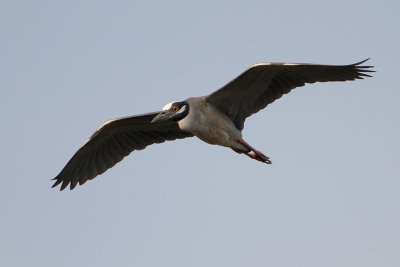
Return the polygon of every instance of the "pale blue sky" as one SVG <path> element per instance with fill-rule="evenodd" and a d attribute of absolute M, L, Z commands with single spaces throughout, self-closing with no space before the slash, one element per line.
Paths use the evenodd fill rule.
<path fill-rule="evenodd" d="M 0 266 L 203 266 L 345 267 L 400 266 L 400 169 L 399 165 L 400 135 L 400 93 L 398 81 L 400 7 L 397 1 L 114 1 L 0 1 L 0 114 L 2 123 L 0 159 L 2 163 L 0 195 Z M 245 140 L 272 158 L 272 166 L 259 163 L 225 148 L 210 146 L 194 138 L 156 145 L 132 154 L 108 172 L 72 191 L 50 190 L 50 179 L 56 176 L 72 155 L 103 122 L 111 118 L 156 111 L 169 102 L 210 93 L 234 78 L 253 63 L 265 61 L 349 64 L 368 58 L 377 71 L 372 78 L 354 82 L 311 85 L 298 89 L 247 120 L 244 134 Z"/>

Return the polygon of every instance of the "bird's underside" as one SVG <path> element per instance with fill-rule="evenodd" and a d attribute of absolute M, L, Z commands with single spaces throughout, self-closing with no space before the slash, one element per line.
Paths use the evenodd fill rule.
<path fill-rule="evenodd" d="M 198 135 L 195 129 L 211 129 L 208 122 L 217 121 L 212 125 L 212 129 L 219 128 L 230 141 L 222 140 L 213 140 L 212 130 L 202 130 L 201 134 L 204 139 L 209 139 L 209 143 L 220 144 L 231 148 L 238 153 L 242 153 L 253 159 L 270 164 L 270 159 L 261 152 L 253 148 L 241 138 L 241 132 L 246 118 L 257 112 L 297 87 L 301 87 L 307 83 L 355 80 L 370 76 L 372 66 L 363 66 L 365 60 L 354 64 L 346 65 L 332 65 L 273 63 L 260 63 L 254 65 L 222 88 L 207 96 L 196 98 L 190 98 L 184 101 L 169 104 L 163 111 L 111 120 L 103 124 L 73 156 L 59 174 L 54 178 L 55 182 L 53 187 L 61 184 L 60 190 L 64 189 L 69 185 L 72 190 L 77 184 L 81 185 L 106 171 L 132 152 L 136 150 L 142 150 L 149 145 Z M 212 107 L 211 112 L 204 107 Z"/>

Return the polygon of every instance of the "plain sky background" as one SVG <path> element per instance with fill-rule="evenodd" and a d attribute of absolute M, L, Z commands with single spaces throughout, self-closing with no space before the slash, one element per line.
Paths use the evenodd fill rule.
<path fill-rule="evenodd" d="M 400 266 L 400 106 L 399 69 L 400 21 L 398 1 L 100 1 L 0 1 L 0 151 L 1 173 L 0 202 L 0 266 L 203 266 L 345 267 Z M 352 82 L 309 85 L 295 90 L 246 121 L 244 136 L 248 142 L 272 158 L 273 165 L 265 165 L 225 148 L 207 145 L 194 138 L 156 145 L 132 154 L 109 171 L 73 191 L 52 189 L 50 179 L 57 175 L 73 154 L 100 125 L 108 119 L 160 110 L 168 102 L 207 94 L 221 87 L 256 62 L 292 62 L 334 64 L 349 64 L 368 58 L 377 71 L 372 78 Z"/>

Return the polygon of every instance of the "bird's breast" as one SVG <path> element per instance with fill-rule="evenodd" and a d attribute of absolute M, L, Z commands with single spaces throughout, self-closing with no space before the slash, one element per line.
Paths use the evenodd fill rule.
<path fill-rule="evenodd" d="M 224 146 L 231 147 L 235 144 L 237 140 L 241 138 L 241 134 L 239 130 L 235 127 L 231 120 L 224 114 L 210 105 L 205 105 L 199 108 L 191 108 L 189 114 L 183 119 L 178 122 L 179 127 L 183 130 L 190 132 L 196 136 L 203 141 L 212 144 L 220 145 Z"/>

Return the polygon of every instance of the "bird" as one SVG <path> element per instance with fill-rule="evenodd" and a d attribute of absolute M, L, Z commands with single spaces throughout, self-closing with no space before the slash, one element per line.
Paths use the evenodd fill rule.
<path fill-rule="evenodd" d="M 150 145 L 168 141 L 196 136 L 206 143 L 230 148 L 236 152 L 263 163 L 272 164 L 270 158 L 246 142 L 242 136 L 245 119 L 263 109 L 295 88 L 318 82 L 350 81 L 371 76 L 373 66 L 363 65 L 368 59 L 356 63 L 347 65 L 330 65 L 295 63 L 258 63 L 253 65 L 237 77 L 218 90 L 206 96 L 186 98 L 186 100 L 168 103 L 160 111 L 109 120 L 99 127 L 72 157 L 58 175 L 54 179 L 53 187 L 60 185 L 60 190 L 64 190 L 69 185 L 71 190 L 105 172 L 133 151 L 141 150 Z"/>

